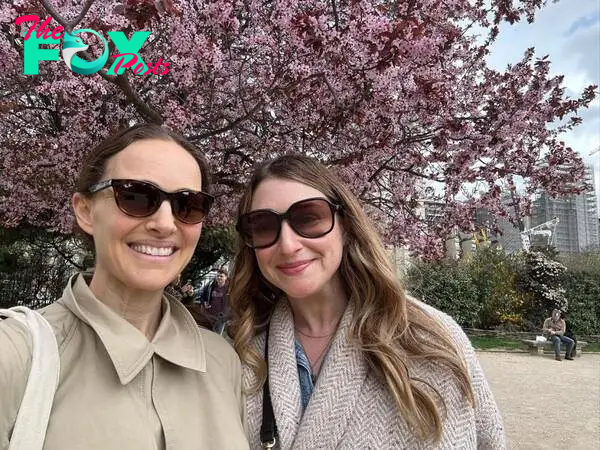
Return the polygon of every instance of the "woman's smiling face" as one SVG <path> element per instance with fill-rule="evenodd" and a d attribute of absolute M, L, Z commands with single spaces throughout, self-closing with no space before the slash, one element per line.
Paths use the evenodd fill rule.
<path fill-rule="evenodd" d="M 88 198 L 75 194 L 74 205 L 80 227 L 93 237 L 96 252 L 95 281 L 142 291 L 160 291 L 178 276 L 191 259 L 200 236 L 202 224 L 186 224 L 174 218 L 169 201 L 164 201 L 156 212 L 150 216 L 142 218 L 129 217 L 116 206 L 112 187 L 97 193 Z M 173 141 L 158 139 L 148 139 L 134 142 L 108 160 L 106 170 L 102 179 L 128 179 L 151 182 L 167 192 L 186 190 L 200 191 L 202 186 L 201 172 L 198 163 L 190 153 Z"/>
<path fill-rule="evenodd" d="M 334 228 L 329 233 L 317 238 L 306 238 L 298 235 L 284 219 L 278 240 L 270 247 L 255 250 L 256 260 L 263 276 L 271 283 L 285 292 L 290 299 L 300 299 L 312 296 L 327 296 L 330 289 L 335 289 L 338 272 L 342 257 L 343 247 L 343 230 L 336 217 Z M 286 212 L 292 204 L 305 199 L 314 198 L 327 198 L 324 194 L 316 189 L 302 183 L 282 178 L 267 178 L 258 185 L 252 196 L 251 211 L 262 209 L 270 209 L 280 213 Z"/>

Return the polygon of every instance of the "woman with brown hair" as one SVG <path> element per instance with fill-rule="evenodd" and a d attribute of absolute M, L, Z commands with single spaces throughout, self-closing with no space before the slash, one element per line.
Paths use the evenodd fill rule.
<path fill-rule="evenodd" d="M 54 332 L 59 349 L 60 371 L 47 427 L 41 441 L 45 450 L 79 449 L 94 450 L 117 449 L 139 450 L 246 449 L 248 445 L 244 432 L 240 361 L 228 343 L 216 334 L 197 327 L 191 315 L 180 302 L 165 292 L 165 288 L 179 276 L 192 257 L 200 236 L 202 225 L 214 199 L 206 192 L 209 188 L 208 167 L 199 151 L 177 134 L 156 125 L 139 125 L 110 136 L 93 150 L 84 162 L 72 201 L 78 228 L 94 241 L 95 263 L 93 274 L 77 274 L 71 278 L 60 300 L 40 311 Z M 7 449 L 12 441 L 24 442 L 22 432 L 39 435 L 40 429 L 21 428 L 19 418 L 36 411 L 42 404 L 21 406 L 30 372 L 35 375 L 32 360 L 39 355 L 32 343 L 36 341 L 16 318 L 0 321 L 0 449 Z M 25 445 L 27 450 L 38 448 Z"/>
<path fill-rule="evenodd" d="M 449 449 L 505 449 L 505 438 L 501 418 L 472 346 L 458 325 L 450 317 L 406 295 L 376 232 L 354 195 L 325 166 L 307 157 L 287 155 L 266 162 L 256 169 L 239 206 L 237 228 L 243 243 L 236 256 L 230 296 L 235 347 L 242 361 L 251 448 L 310 449 Z"/>

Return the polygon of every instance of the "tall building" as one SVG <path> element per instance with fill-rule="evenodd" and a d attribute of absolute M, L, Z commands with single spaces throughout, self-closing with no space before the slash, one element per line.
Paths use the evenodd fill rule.
<path fill-rule="evenodd" d="M 500 233 L 491 233 L 491 224 L 494 223 L 494 217 L 488 209 L 484 208 L 478 208 L 476 212 L 476 222 L 478 227 L 485 230 L 492 245 L 499 245 L 509 254 L 522 250 L 521 230 L 511 222 L 512 218 L 516 223 L 516 212 L 514 208 L 510 206 L 512 200 L 509 194 L 504 194 L 502 198 L 502 202 L 506 208 L 509 217 L 497 217 L 496 224 Z M 531 216 L 526 216 L 520 218 L 526 230 L 531 228 Z"/>
<path fill-rule="evenodd" d="M 592 167 L 587 167 L 585 175 L 585 181 L 592 188 L 588 191 L 580 194 L 556 198 L 552 198 L 543 191 L 534 202 L 532 217 L 532 227 L 548 221 L 557 216 L 560 221 L 556 227 L 553 243 L 558 251 L 568 253 L 573 253 L 596 249 L 600 247 L 599 237 L 598 214 L 594 184 L 593 172 Z"/>

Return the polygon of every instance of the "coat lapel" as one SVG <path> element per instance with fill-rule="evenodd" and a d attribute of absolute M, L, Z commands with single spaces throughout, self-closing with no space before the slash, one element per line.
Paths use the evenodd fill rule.
<path fill-rule="evenodd" d="M 281 450 L 291 449 L 299 426 L 302 414 L 298 372 L 294 347 L 294 326 L 292 313 L 287 301 L 281 300 L 276 307 L 271 320 L 269 338 L 269 377 L 272 401 L 278 432 Z"/>
<path fill-rule="evenodd" d="M 344 314 L 333 342 L 325 361 L 309 403 L 302 419 L 294 445 L 294 450 L 322 449 L 333 449 L 337 447 L 346 430 L 368 372 L 368 365 L 361 353 L 348 343 L 348 335 L 352 314 L 352 307 L 348 306 Z M 299 391 L 298 386 L 294 392 Z"/>
<path fill-rule="evenodd" d="M 337 447 L 346 430 L 368 372 L 368 366 L 362 354 L 348 344 L 348 333 L 352 315 L 352 307 L 348 307 L 342 318 L 307 408 L 302 416 L 300 390 L 294 344 L 294 326 L 292 313 L 287 301 L 283 298 L 275 308 L 269 328 L 269 374 L 272 402 L 277 424 L 279 439 L 279 450 L 293 450 L 333 449 Z M 247 401 L 248 424 L 251 448 L 260 448 L 259 437 L 260 426 L 262 419 L 262 389 L 248 396 Z M 250 368 L 244 367 L 244 386 L 252 386 L 256 379 Z M 264 354 L 264 333 L 254 339 L 258 354 Z"/>

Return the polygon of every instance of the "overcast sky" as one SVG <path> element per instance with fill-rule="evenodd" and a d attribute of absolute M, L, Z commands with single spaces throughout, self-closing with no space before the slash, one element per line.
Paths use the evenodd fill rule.
<path fill-rule="evenodd" d="M 563 0 L 556 3 L 550 3 L 539 12 L 534 23 L 530 24 L 525 22 L 514 25 L 504 25 L 488 59 L 489 64 L 495 69 L 505 69 L 507 64 L 519 62 L 528 47 L 535 47 L 536 56 L 541 57 L 548 54 L 551 62 L 551 73 L 565 75 L 564 82 L 570 96 L 574 97 L 579 95 L 585 87 L 591 84 L 600 85 L 600 0 Z M 591 107 L 580 114 L 584 119 L 584 123 L 573 132 L 565 136 L 565 142 L 579 152 L 586 162 L 595 166 L 596 190 L 600 202 L 600 152 L 590 156 L 589 154 L 600 146 L 600 99 L 596 98 Z"/>

